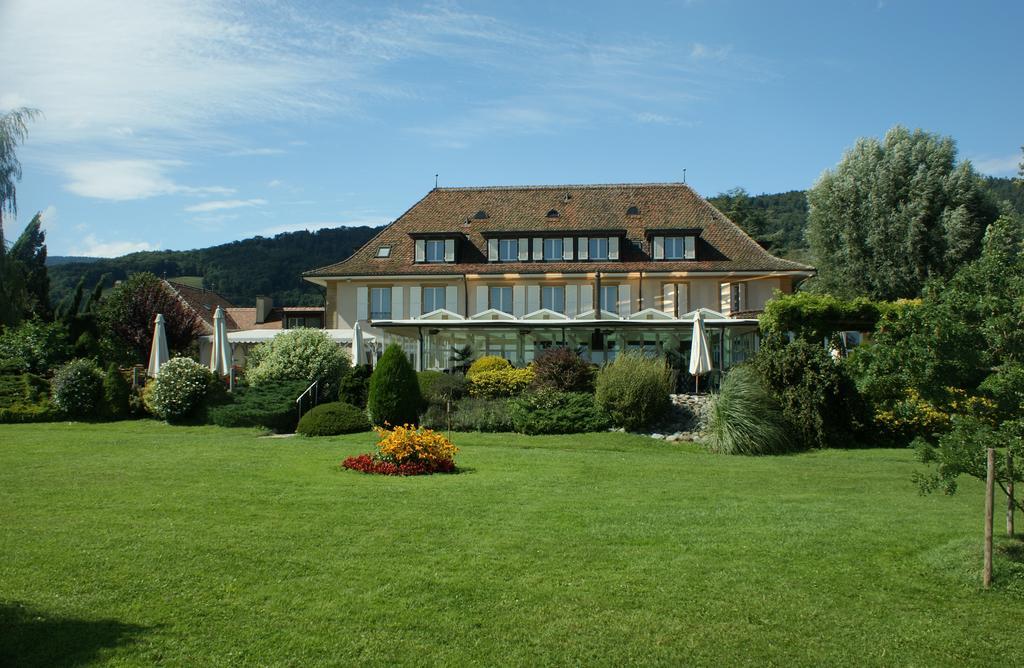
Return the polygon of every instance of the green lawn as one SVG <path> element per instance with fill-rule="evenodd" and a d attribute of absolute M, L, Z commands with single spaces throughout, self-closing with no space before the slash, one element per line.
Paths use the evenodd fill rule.
<path fill-rule="evenodd" d="M 620 434 L 556 437 L 456 434 L 464 474 L 402 479 L 377 477 L 339 470 L 342 457 L 372 449 L 372 434 L 330 439 L 260 439 L 255 431 L 173 427 L 145 421 L 110 425 L 79 424 L 0 426 L 0 664 L 78 665 L 373 664 L 816 664 L 1011 665 L 1024 651 L 1024 577 L 1020 544 L 1003 542 L 993 591 L 980 591 L 981 485 L 967 480 L 956 497 L 919 496 L 909 477 L 918 466 L 907 451 L 831 451 L 775 458 L 709 456 L 695 448 Z"/>

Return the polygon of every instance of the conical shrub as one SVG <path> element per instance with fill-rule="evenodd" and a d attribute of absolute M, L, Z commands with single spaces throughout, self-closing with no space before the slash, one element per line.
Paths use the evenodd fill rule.
<path fill-rule="evenodd" d="M 370 379 L 368 406 L 371 421 L 374 425 L 382 426 L 386 423 L 392 425 L 417 424 L 423 405 L 423 400 L 416 374 L 402 348 L 397 344 L 392 344 L 385 351 L 376 366 Z"/>

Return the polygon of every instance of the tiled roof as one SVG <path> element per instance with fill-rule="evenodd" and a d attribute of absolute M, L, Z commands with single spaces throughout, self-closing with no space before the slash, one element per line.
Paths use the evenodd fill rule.
<path fill-rule="evenodd" d="M 273 307 L 264 323 L 256 323 L 256 307 L 234 307 L 226 309 L 228 317 L 228 327 L 232 330 L 277 329 L 284 329 L 284 314 L 293 314 L 318 315 L 322 317 L 324 313 L 324 307 Z"/>
<path fill-rule="evenodd" d="M 347 259 L 338 263 L 305 272 L 305 277 L 405 274 L 588 272 L 655 271 L 813 271 L 809 266 L 773 256 L 686 184 L 659 184 L 573 185 L 463 188 L 436 188 Z M 519 233 L 530 237 L 580 234 L 590 230 L 625 230 L 626 240 L 620 251 L 620 261 L 488 262 L 485 236 L 503 233 Z M 646 228 L 699 230 L 696 260 L 653 261 Z M 465 235 L 458 250 L 456 264 L 414 264 L 414 243 L 409 233 L 456 233 Z M 389 258 L 375 258 L 379 246 L 392 246 Z M 638 207 L 640 215 L 627 215 L 627 208 Z M 553 210 L 559 212 L 557 217 L 547 216 Z M 487 218 L 476 217 L 482 210 Z"/>
<path fill-rule="evenodd" d="M 164 281 L 167 286 L 178 295 L 181 300 L 190 308 L 203 323 L 209 332 L 213 332 L 213 319 L 217 306 L 222 307 L 226 311 L 234 307 L 228 300 L 216 292 L 202 288 L 197 288 L 184 284 L 171 281 Z M 233 328 L 229 316 L 228 327 Z"/>

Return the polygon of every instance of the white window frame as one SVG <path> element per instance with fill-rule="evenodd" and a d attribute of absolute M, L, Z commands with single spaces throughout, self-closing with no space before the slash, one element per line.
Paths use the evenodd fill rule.
<path fill-rule="evenodd" d="M 391 319 L 392 311 L 392 289 L 389 285 L 388 287 L 369 287 L 369 308 L 371 320 L 384 320 Z M 386 301 L 386 311 L 384 309 Z"/>
<path fill-rule="evenodd" d="M 432 312 L 446 307 L 446 286 L 423 286 L 421 290 L 421 309 L 424 314 Z"/>
<path fill-rule="evenodd" d="M 375 256 L 377 258 L 389 258 L 391 253 L 391 245 L 382 245 L 378 247 L 377 252 Z"/>
<path fill-rule="evenodd" d="M 489 286 L 488 291 L 488 302 L 489 308 L 504 312 L 510 314 L 514 314 L 514 292 L 512 286 Z"/>
<path fill-rule="evenodd" d="M 560 237 L 555 238 L 543 238 L 543 255 L 542 257 L 544 261 L 562 261 L 564 258 L 564 240 Z"/>
<path fill-rule="evenodd" d="M 592 261 L 607 261 L 609 258 L 610 246 L 608 237 L 592 237 L 588 239 L 588 250 L 587 257 Z"/>
<path fill-rule="evenodd" d="M 599 303 L 601 310 L 617 313 L 620 293 L 618 284 L 602 284 L 601 289 L 601 294 L 599 299 Z M 606 299 L 606 294 L 610 294 L 611 291 L 614 291 L 614 299 L 610 304 Z"/>
<path fill-rule="evenodd" d="M 426 239 L 424 246 L 424 263 L 445 263 L 445 239 Z"/>
<path fill-rule="evenodd" d="M 519 240 L 515 238 L 502 238 L 498 240 L 498 261 L 503 262 L 507 262 L 518 261 L 519 257 Z"/>
<path fill-rule="evenodd" d="M 565 313 L 565 295 L 566 291 L 564 285 L 542 285 L 540 292 L 540 305 L 542 309 L 547 309 L 559 313 Z"/>

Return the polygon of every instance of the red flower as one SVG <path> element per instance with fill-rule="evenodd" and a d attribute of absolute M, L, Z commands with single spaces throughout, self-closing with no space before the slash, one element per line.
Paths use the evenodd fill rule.
<path fill-rule="evenodd" d="M 453 473 L 457 471 L 453 460 L 440 460 L 433 462 L 411 461 L 398 464 L 377 459 L 372 454 L 363 454 L 347 458 L 342 463 L 341 467 L 369 474 L 392 475 L 398 476 L 427 475 L 435 473 Z"/>

